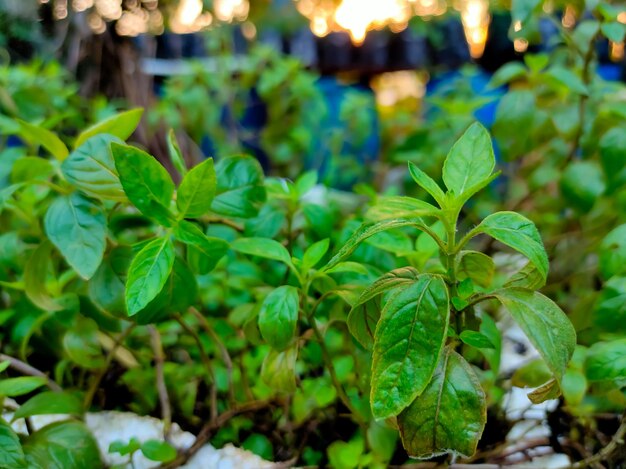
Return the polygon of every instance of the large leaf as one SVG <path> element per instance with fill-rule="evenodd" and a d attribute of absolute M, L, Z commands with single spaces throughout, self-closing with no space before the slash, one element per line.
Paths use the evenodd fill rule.
<path fill-rule="evenodd" d="M 49 241 L 43 241 L 35 250 L 27 261 L 24 270 L 24 286 L 26 295 L 31 302 L 36 306 L 46 311 L 58 311 L 64 308 L 53 299 L 46 287 L 46 281 L 51 257 L 52 245 Z"/>
<path fill-rule="evenodd" d="M 453 453 L 468 457 L 474 454 L 486 423 L 486 414 L 487 408 L 485 394 L 475 373 L 465 359 L 447 346 L 442 355 L 432 380 L 422 394 L 406 409 L 398 416 L 398 424 L 404 447 L 411 457 L 426 459 L 445 453 Z"/>
<path fill-rule="evenodd" d="M 576 333 L 570 321 L 560 308 L 551 300 L 540 293 L 518 288 L 506 288 L 493 293 L 514 318 L 546 363 L 558 381 L 560 381 L 565 372 L 570 359 L 573 354 L 576 343 Z"/>
<path fill-rule="evenodd" d="M 119 179 L 110 147 L 111 143 L 124 144 L 121 140 L 113 136 L 104 134 L 92 137 L 71 153 L 67 159 L 62 163 L 61 168 L 64 177 L 73 185 L 88 195 L 100 198 L 117 201 L 125 201 L 126 197 Z"/>
<path fill-rule="evenodd" d="M 396 416 L 412 402 L 427 386 L 436 367 L 445 342 L 449 320 L 449 299 L 447 287 L 441 277 L 432 275 L 422 275 L 415 283 L 409 286 L 385 305 L 375 332 L 372 367 L 371 390 L 372 413 L 376 419 L 381 419 Z"/>
<path fill-rule="evenodd" d="M 495 158 L 489 133 L 482 125 L 475 123 L 468 129 L 454 145 L 446 158 L 443 169 L 443 179 L 448 189 L 457 196 L 461 196 L 470 188 L 488 179 L 495 167 Z"/>
<path fill-rule="evenodd" d="M 101 207 L 78 193 L 74 193 L 69 196 L 63 196 L 56 199 L 50 206 L 45 216 L 44 223 L 46 233 L 51 242 L 57 247 L 69 264 L 82 278 L 87 279 L 91 278 L 98 268 L 102 260 L 106 243 L 106 217 Z"/>
<path fill-rule="evenodd" d="M 46 129 L 18 119 L 18 122 L 20 126 L 19 135 L 28 142 L 34 145 L 41 145 L 53 155 L 57 159 L 61 161 L 65 159 L 68 156 L 69 152 L 66 146 L 56 134 Z"/>
<path fill-rule="evenodd" d="M 266 200 L 266 193 L 263 184 L 263 171 L 256 159 L 243 156 L 223 158 L 215 166 L 217 178 L 217 187 L 216 194 L 211 207 L 213 211 L 222 215 L 245 218 L 250 218 L 256 216 L 261 204 Z"/>
<path fill-rule="evenodd" d="M 142 108 L 131 109 L 131 110 L 119 113 L 112 116 L 85 129 L 76 139 L 75 146 L 77 148 L 90 138 L 98 134 L 110 134 L 124 141 L 131 136 L 137 127 L 141 119 L 143 112 Z"/>
<path fill-rule="evenodd" d="M 151 217 L 168 226 L 172 224 L 173 217 L 168 210 L 175 188 L 174 184 L 164 167 L 148 154 L 136 148 L 112 143 L 111 148 L 121 183 L 128 198 L 144 215 Z"/>
<path fill-rule="evenodd" d="M 98 469 L 103 467 L 97 443 L 83 423 L 74 421 L 51 423 L 28 437 L 24 444 L 24 450 L 29 468 L 36 469 L 81 469 L 85 468 Z"/>
<path fill-rule="evenodd" d="M 26 467 L 24 453 L 18 436 L 6 422 L 0 418 L 0 468 L 5 469 L 18 469 Z"/>
<path fill-rule="evenodd" d="M 213 160 L 209 158 L 193 168 L 187 173 L 181 183 L 177 193 L 177 206 L 182 218 L 196 218 L 201 216 L 210 210 L 213 199 L 215 195 L 216 185 L 216 177 Z"/>
<path fill-rule="evenodd" d="M 520 252 L 530 260 L 534 265 L 543 278 L 543 284 L 545 284 L 548 272 L 549 264 L 548 258 L 540 235 L 534 223 L 521 215 L 514 212 L 498 212 L 487 217 L 473 230 L 477 233 L 484 233 Z"/>
<path fill-rule="evenodd" d="M 290 286 L 281 286 L 272 291 L 264 300 L 259 313 L 258 320 L 259 327 L 262 337 L 274 348 L 281 351 L 287 348 L 295 337 L 298 318 L 299 302 L 298 290 L 294 287 Z"/>
<path fill-rule="evenodd" d="M 385 274 L 364 290 L 356 302 L 353 304 L 347 320 L 347 324 L 350 331 L 357 341 L 364 347 L 368 349 L 372 348 L 374 340 L 374 334 L 376 326 L 380 317 L 381 309 L 380 310 L 381 301 L 377 297 L 393 289 L 408 286 L 416 281 L 419 275 L 418 271 L 411 267 L 404 267 Z M 399 289 L 396 294 L 400 293 Z"/>
<path fill-rule="evenodd" d="M 291 258 L 286 248 L 278 242 L 274 240 L 263 238 L 240 238 L 231 243 L 231 247 L 236 251 L 246 254 L 279 261 L 283 262 L 287 264 L 291 264 Z"/>
<path fill-rule="evenodd" d="M 48 391 L 37 394 L 18 408 L 14 414 L 13 420 L 30 417 L 36 415 L 61 414 L 82 415 L 83 410 L 82 401 L 72 394 L 64 392 L 56 392 Z"/>
<path fill-rule="evenodd" d="M 128 315 L 132 316 L 140 311 L 161 292 L 172 270 L 175 256 L 173 244 L 168 236 L 155 239 L 146 245 L 134 258 L 129 268 L 125 299 Z"/>
<path fill-rule="evenodd" d="M 201 258 L 197 263 L 197 267 L 200 274 L 206 274 L 213 270 L 219 261 L 226 253 L 228 249 L 228 243 L 221 239 L 207 236 L 194 224 L 183 220 L 175 227 L 174 234 L 176 238 L 194 249 Z"/>
<path fill-rule="evenodd" d="M 585 364 L 585 370 L 587 378 L 591 381 L 610 381 L 626 379 L 626 339 L 620 339 L 612 341 L 596 343 L 589 349 Z"/>

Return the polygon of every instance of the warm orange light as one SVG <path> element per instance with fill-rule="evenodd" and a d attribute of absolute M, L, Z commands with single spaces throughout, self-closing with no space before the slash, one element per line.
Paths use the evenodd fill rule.
<path fill-rule="evenodd" d="M 610 59 L 615 62 L 619 62 L 623 60 L 625 55 L 625 45 L 624 41 L 618 42 L 614 42 L 610 41 Z"/>
<path fill-rule="evenodd" d="M 484 51 L 487 39 L 489 26 L 491 18 L 489 11 L 489 4 L 488 0 L 463 0 L 458 2 L 455 6 L 461 13 L 461 18 L 467 42 L 469 47 L 470 53 L 473 58 L 480 58 Z"/>
<path fill-rule="evenodd" d="M 214 7 L 215 16 L 221 21 L 226 22 L 230 22 L 234 20 L 239 21 L 245 21 L 248 15 L 249 9 L 249 4 L 248 0 L 215 0 Z"/>

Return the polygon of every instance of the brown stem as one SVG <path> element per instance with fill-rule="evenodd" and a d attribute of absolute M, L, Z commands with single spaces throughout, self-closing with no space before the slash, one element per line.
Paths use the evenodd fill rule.
<path fill-rule="evenodd" d="M 616 452 L 620 446 L 624 445 L 624 440 L 626 436 L 626 411 L 622 414 L 621 423 L 617 431 L 613 437 L 610 443 L 597 453 L 590 457 L 571 465 L 571 468 L 575 469 L 584 468 L 597 464 L 610 458 L 614 452 Z"/>
<path fill-rule="evenodd" d="M 151 339 L 151 344 L 155 358 L 155 367 L 158 393 L 163 423 L 164 440 L 168 440 L 172 422 L 171 405 L 165 382 L 164 373 L 164 366 L 165 356 L 162 345 L 161 337 L 155 326 L 149 326 L 149 331 Z"/>
<path fill-rule="evenodd" d="M 219 350 L 227 370 L 229 389 L 229 398 L 232 404 L 235 402 L 233 379 L 233 362 L 227 349 L 221 339 L 214 330 L 206 318 L 194 307 L 190 307 L 189 310 L 199 321 L 201 326 L 211 338 Z"/>
<path fill-rule="evenodd" d="M 232 418 L 245 413 L 254 412 L 271 406 L 276 401 L 270 400 L 265 400 L 261 401 L 254 401 L 239 405 L 224 412 L 204 425 L 200 431 L 195 441 L 191 447 L 181 453 L 172 461 L 166 464 L 161 465 L 158 469 L 174 469 L 184 464 L 208 442 L 214 431 L 222 427 Z"/>
<path fill-rule="evenodd" d="M 207 384 L 210 390 L 210 399 L 211 419 L 216 418 L 218 414 L 217 403 L 217 389 L 215 376 L 212 365 L 210 361 L 198 334 L 190 327 L 186 324 L 180 315 L 176 315 L 175 318 L 177 321 L 183 328 L 194 340 L 199 350 L 200 355 L 208 377 Z"/>
<path fill-rule="evenodd" d="M 61 392 L 64 390 L 57 383 L 41 371 L 16 358 L 0 353 L 0 362 L 4 361 L 8 361 L 10 367 L 18 371 L 23 374 L 31 376 L 41 377 L 46 379 L 48 387 L 53 391 L 57 392 Z"/>
<path fill-rule="evenodd" d="M 106 357 L 105 362 L 88 389 L 84 399 L 84 409 L 88 411 L 93 401 L 96 392 L 109 367 L 112 362 L 119 347 L 130 334 L 135 326 L 131 325 L 120 335 L 111 348 Z"/>

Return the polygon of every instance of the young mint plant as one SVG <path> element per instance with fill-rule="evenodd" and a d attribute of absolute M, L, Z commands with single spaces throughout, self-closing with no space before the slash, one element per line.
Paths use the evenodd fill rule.
<path fill-rule="evenodd" d="M 484 392 L 471 364 L 463 357 L 463 343 L 480 348 L 489 345 L 489 338 L 478 332 L 476 306 L 488 300 L 497 300 L 508 311 L 536 348 L 554 377 L 528 396 L 534 403 L 559 396 L 561 381 L 576 344 L 575 331 L 567 317 L 553 301 L 535 290 L 545 285 L 548 273 L 548 258 L 538 231 L 532 222 L 516 212 L 497 212 L 487 217 L 477 226 L 458 239 L 457 228 L 460 212 L 467 201 L 497 177 L 494 173 L 495 159 L 489 134 L 480 124 L 473 124 L 449 151 L 443 167 L 444 191 L 436 182 L 411 163 L 408 168 L 415 182 L 432 196 L 439 207 L 407 198 L 395 198 L 395 206 L 404 217 L 386 219 L 359 229 L 322 270 L 330 270 L 348 257 L 361 242 L 379 232 L 400 227 L 414 227 L 428 234 L 439 246 L 445 273 L 420 272 L 410 266 L 387 273 L 365 290 L 353 307 L 347 323 L 355 338 L 372 353 L 370 392 L 372 416 L 378 420 L 396 418 L 405 449 L 412 457 L 429 458 L 446 452 L 467 456 L 474 454 L 486 422 L 487 405 Z M 523 254 L 529 263 L 499 288 L 490 288 L 495 263 L 488 255 L 465 248 L 473 238 L 485 234 Z M 423 219 L 428 217 L 438 219 L 445 226 L 445 236 L 439 236 Z M 373 300 L 383 294 L 383 306 L 378 310 L 373 304 Z"/>

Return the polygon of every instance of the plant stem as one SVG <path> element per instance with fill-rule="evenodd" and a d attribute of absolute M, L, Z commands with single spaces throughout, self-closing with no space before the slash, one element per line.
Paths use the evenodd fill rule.
<path fill-rule="evenodd" d="M 44 378 L 47 380 L 47 384 L 49 388 L 53 391 L 57 392 L 61 392 L 64 390 L 57 383 L 41 371 L 16 358 L 0 353 L 0 361 L 8 361 L 10 367 L 26 375 Z"/>
<path fill-rule="evenodd" d="M 626 410 L 622 415 L 620 425 L 610 443 L 597 453 L 590 457 L 576 463 L 572 464 L 571 468 L 576 469 L 585 468 L 596 464 L 606 460 L 621 446 L 624 445 L 624 441 L 626 436 Z"/>
<path fill-rule="evenodd" d="M 151 339 L 151 344 L 155 359 L 155 363 L 157 386 L 162 417 L 164 438 L 167 442 L 169 438 L 172 420 L 172 414 L 170 401 L 165 382 L 164 371 L 164 365 L 165 357 L 160 334 L 154 325 L 149 326 L 149 331 Z"/>
<path fill-rule="evenodd" d="M 227 369 L 227 373 L 229 388 L 229 399 L 231 403 L 235 403 L 235 399 L 233 381 L 232 374 L 233 376 L 233 362 L 227 349 L 221 339 L 213 329 L 207 319 L 194 307 L 190 307 L 189 310 L 198 320 L 201 326 L 214 342 L 220 352 L 223 361 Z"/>

